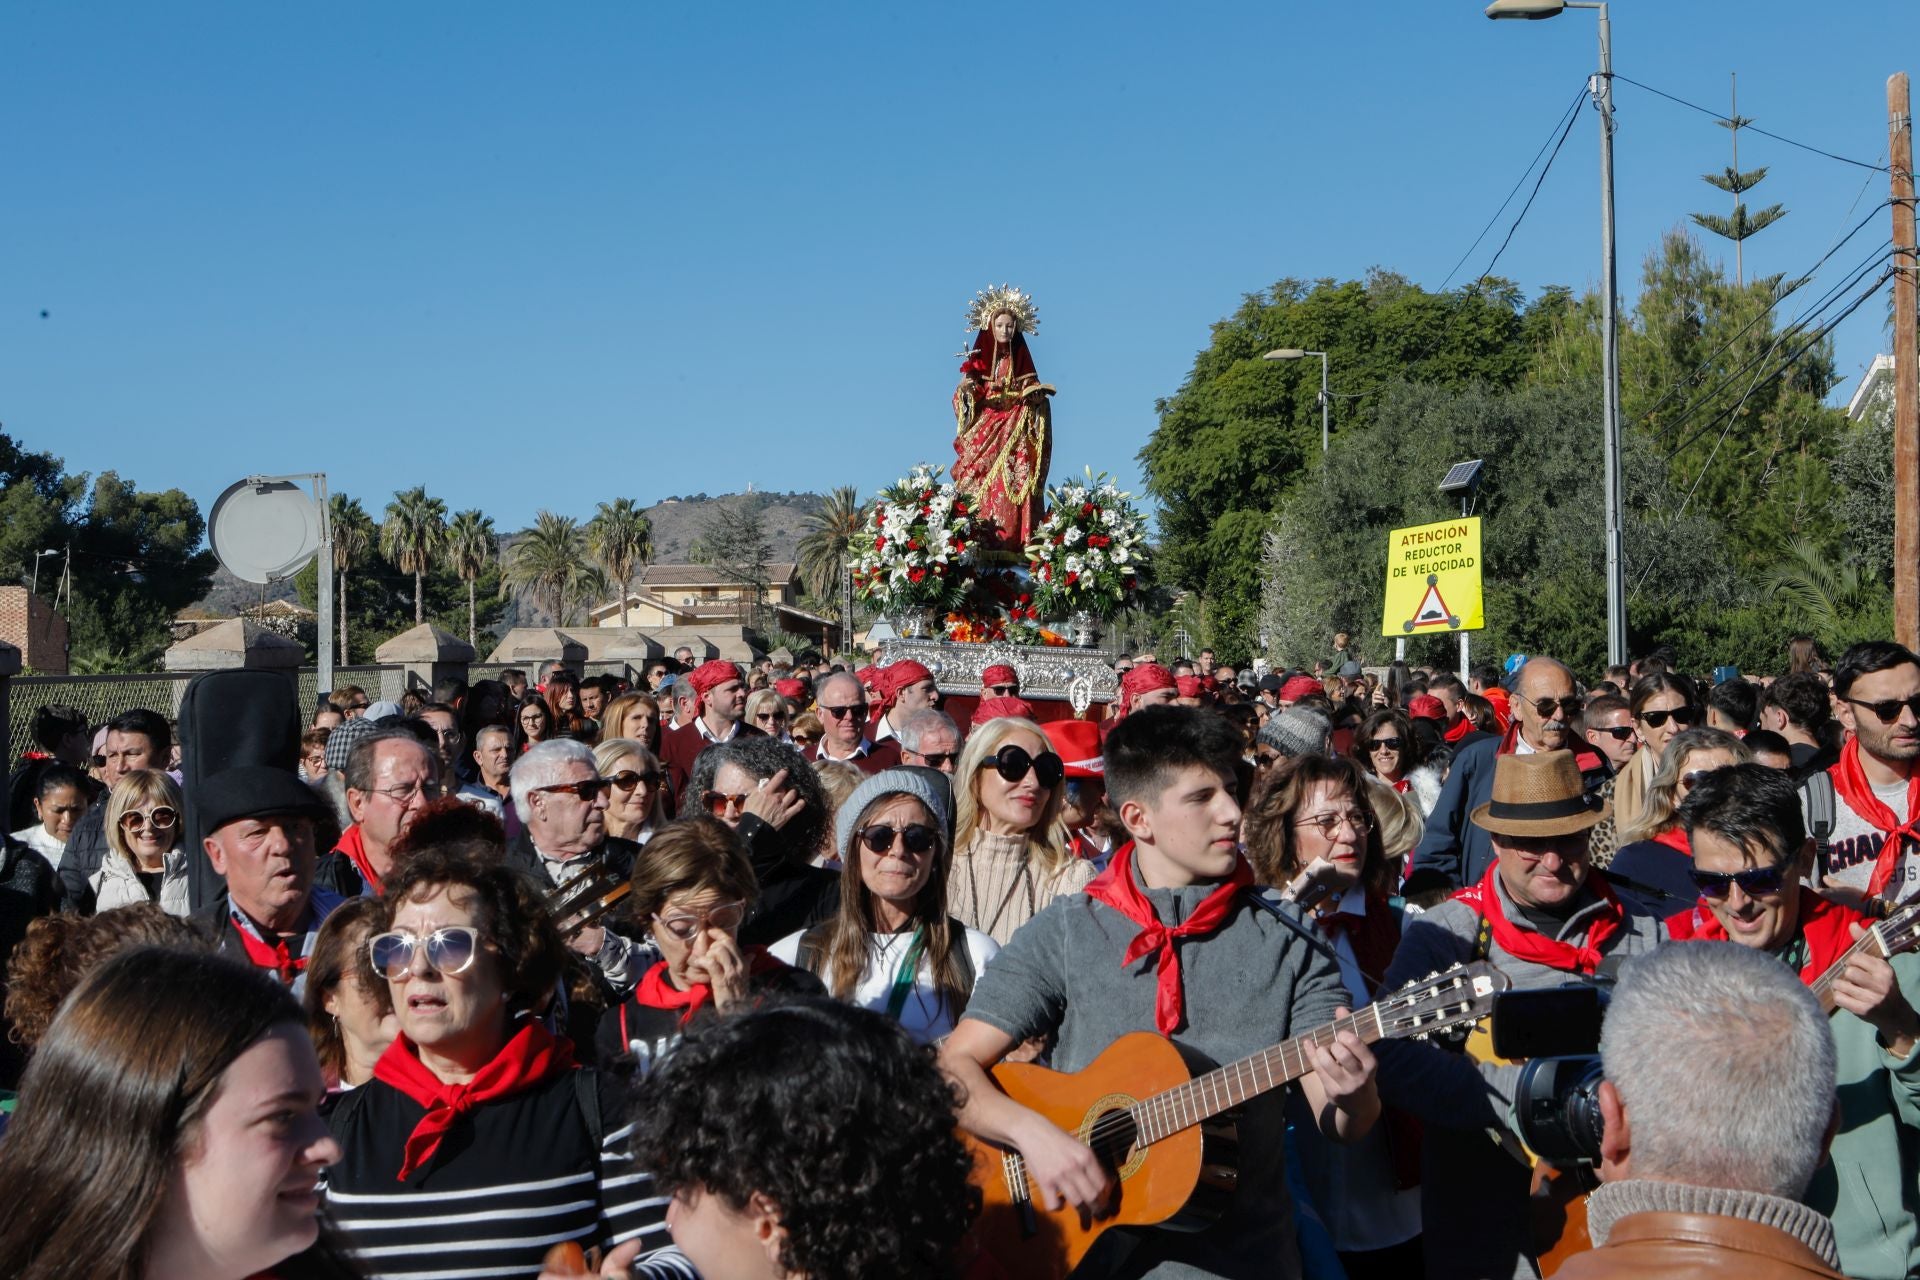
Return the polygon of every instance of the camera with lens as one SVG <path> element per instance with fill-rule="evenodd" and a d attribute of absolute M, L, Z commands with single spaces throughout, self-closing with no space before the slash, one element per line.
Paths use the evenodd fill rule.
<path fill-rule="evenodd" d="M 1606 989 L 1596 985 L 1571 985 L 1537 990 L 1505 992 L 1496 997 L 1491 1019 L 1492 1049 L 1497 1058 L 1520 1062 L 1520 1078 L 1515 1092 L 1514 1109 L 1518 1131 L 1527 1148 L 1544 1161 L 1558 1165 L 1598 1164 L 1603 1123 L 1597 1093 L 1603 1074 L 1598 1049 L 1607 1000 Z"/>

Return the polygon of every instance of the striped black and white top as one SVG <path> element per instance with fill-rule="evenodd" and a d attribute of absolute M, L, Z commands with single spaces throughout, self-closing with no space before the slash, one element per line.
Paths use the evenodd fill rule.
<path fill-rule="evenodd" d="M 397 1179 L 407 1139 L 425 1112 L 421 1105 L 378 1079 L 353 1091 L 334 1109 L 329 1122 L 344 1154 L 327 1172 L 323 1189 L 327 1213 L 369 1280 L 480 1280 L 495 1277 L 537 1277 L 547 1248 L 566 1241 L 610 1247 L 639 1237 L 649 1251 L 633 1273 L 648 1280 L 694 1280 L 694 1270 L 670 1243 L 664 1220 L 667 1201 L 626 1153 L 630 1135 L 618 1084 L 588 1069 L 562 1073 L 530 1091 L 484 1105 L 454 1124 L 431 1159 L 404 1183 Z"/>

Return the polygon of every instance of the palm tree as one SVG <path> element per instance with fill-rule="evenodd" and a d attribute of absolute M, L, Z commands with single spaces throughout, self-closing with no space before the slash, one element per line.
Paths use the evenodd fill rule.
<path fill-rule="evenodd" d="M 455 515 L 447 529 L 445 551 L 454 573 L 468 585 L 469 603 L 469 645 L 475 644 L 476 623 L 475 586 L 478 578 L 497 554 L 497 538 L 492 520 L 477 510 L 466 510 Z"/>
<path fill-rule="evenodd" d="M 424 621 L 423 594 L 423 575 L 431 568 L 445 541 L 447 510 L 445 502 L 428 496 L 422 485 L 397 494 L 387 508 L 379 534 L 380 549 L 401 571 L 413 574 L 415 582 L 415 624 Z"/>
<path fill-rule="evenodd" d="M 1857 561 L 1829 556 L 1804 536 L 1789 539 L 1786 558 L 1760 573 L 1757 584 L 1762 598 L 1784 608 L 1785 613 L 1803 619 L 1821 641 L 1837 651 L 1855 639 L 1884 633 L 1884 615 L 1890 596 L 1887 586 L 1862 570 Z"/>
<path fill-rule="evenodd" d="M 329 496 L 329 513 L 333 543 L 332 568 L 339 575 L 336 604 L 339 614 L 339 663 L 349 664 L 347 588 L 347 574 L 367 553 L 374 543 L 375 527 L 359 500 L 336 493 Z"/>
<path fill-rule="evenodd" d="M 535 526 L 525 531 L 506 556 L 502 584 L 532 591 L 548 608 L 555 626 L 565 626 L 568 597 L 589 590 L 598 574 L 588 563 L 587 535 L 576 519 L 541 510 L 537 513 Z"/>
<path fill-rule="evenodd" d="M 798 545 L 798 569 L 810 594 L 823 597 L 832 592 L 841 602 L 843 638 L 852 635 L 849 565 L 851 541 L 865 526 L 864 514 L 854 486 L 839 486 L 831 491 L 820 506 L 806 517 L 803 526 L 806 531 Z"/>
<path fill-rule="evenodd" d="M 620 498 L 611 503 L 601 503 L 595 516 L 590 519 L 585 528 L 588 550 L 610 581 L 618 586 L 620 601 L 620 626 L 626 628 L 628 621 L 627 601 L 630 583 L 636 571 L 651 555 L 651 522 L 630 498 Z"/>

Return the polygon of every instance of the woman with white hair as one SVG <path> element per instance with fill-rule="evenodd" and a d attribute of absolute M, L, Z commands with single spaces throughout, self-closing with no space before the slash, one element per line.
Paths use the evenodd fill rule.
<path fill-rule="evenodd" d="M 955 797 L 954 860 L 949 879 L 949 910 L 959 920 L 1004 945 L 1018 928 L 1056 897 L 1082 890 L 1096 875 L 1093 865 L 1068 853 L 1060 817 L 1064 794 L 1064 766 L 1038 724 L 1022 717 L 1000 717 L 977 727 L 969 738 L 956 765 L 953 785 Z"/>

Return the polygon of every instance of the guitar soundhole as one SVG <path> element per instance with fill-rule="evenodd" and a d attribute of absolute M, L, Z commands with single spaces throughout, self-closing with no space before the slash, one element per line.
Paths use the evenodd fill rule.
<path fill-rule="evenodd" d="M 1146 1147 L 1138 1145 L 1139 1131 L 1131 1111 L 1136 1100 L 1122 1095 L 1110 1095 L 1097 1101 L 1089 1111 L 1080 1131 L 1090 1147 L 1123 1181 L 1139 1170 L 1146 1157 Z"/>

